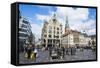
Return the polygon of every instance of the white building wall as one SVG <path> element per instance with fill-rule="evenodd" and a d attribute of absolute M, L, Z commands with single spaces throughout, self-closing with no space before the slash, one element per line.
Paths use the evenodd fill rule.
<path fill-rule="evenodd" d="M 69 34 L 69 35 L 62 37 L 62 46 L 66 47 L 70 47 L 74 46 L 74 43 L 73 34 Z"/>
<path fill-rule="evenodd" d="M 47 48 L 48 40 L 49 39 L 54 39 L 58 40 L 56 39 L 60 40 L 60 44 L 61 42 L 61 38 L 62 32 L 61 34 L 62 30 L 61 31 L 62 27 L 63 26 L 59 26 L 62 25 L 57 21 L 58 22 L 53 22 L 51 18 L 48 22 L 49 23 L 45 26 L 48 28 L 44 28 L 44 27 L 42 28 L 46 30 L 46 34 L 45 32 L 42 32 L 42 39 L 45 39 L 46 41 L 46 46 Z M 54 35 L 57 36 L 59 36 L 59 38 L 55 38 Z M 44 37 L 45 34 L 47 37 Z M 51 38 L 48 36 L 51 35 Z M 59 30 L 56 29 L 59 28 Z M 59 33 L 60 34 L 57 33 L 58 31 Z M 53 40 L 52 43 L 53 45 Z M 45 23 L 44 22 L 44 24 L 45 24 Z M 55 26 L 55 29 L 54 28 Z M 54 32 L 55 31 L 55 34 Z"/>
<path fill-rule="evenodd" d="M 74 41 L 73 34 L 69 34 L 68 37 L 68 44 L 72 46 L 74 45 Z"/>
<path fill-rule="evenodd" d="M 88 44 L 90 43 L 88 42 L 91 42 L 91 38 L 90 37 L 86 37 L 86 45 L 88 46 L 92 46 Z"/>
<path fill-rule="evenodd" d="M 86 45 L 86 39 L 83 34 L 80 34 L 79 37 L 79 45 L 82 46 Z"/>

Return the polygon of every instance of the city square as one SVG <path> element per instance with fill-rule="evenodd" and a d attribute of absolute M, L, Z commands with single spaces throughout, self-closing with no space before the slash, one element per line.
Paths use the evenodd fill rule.
<path fill-rule="evenodd" d="M 66 55 L 65 53 L 64 58 L 60 59 L 51 59 L 49 52 L 49 50 L 43 51 L 40 49 L 38 51 L 38 57 L 35 58 L 37 59 L 32 59 L 28 60 L 26 59 L 24 54 L 26 53 L 21 53 L 20 56 L 20 61 L 21 59 L 20 63 L 24 64 L 22 63 L 37 63 L 41 62 L 39 63 L 44 62 L 51 62 L 64 61 L 76 61 L 80 60 L 78 61 L 85 60 L 95 60 L 96 58 L 95 54 L 96 55 L 95 51 L 94 51 L 90 49 L 85 49 L 82 51 L 79 50 L 81 49 L 77 49 L 76 53 L 74 54 L 76 55 L 70 55 L 72 54 L 68 55 L 69 54 Z"/>
<path fill-rule="evenodd" d="M 19 62 L 20 64 L 37 63 L 53 62 L 72 61 L 96 60 L 96 48 L 97 50 L 96 41 L 96 25 L 93 24 L 97 23 L 95 21 L 95 17 L 96 16 L 91 14 L 91 12 L 94 12 L 95 15 L 95 12 L 94 9 L 82 8 L 77 8 L 67 7 L 69 8 L 61 7 L 50 7 L 49 5 L 49 10 L 45 10 L 48 8 L 47 7 L 29 6 L 26 7 L 31 7 L 29 10 L 31 9 L 35 9 L 35 10 L 33 10 L 34 14 L 34 15 L 31 19 L 32 11 L 29 13 L 29 15 L 27 14 L 28 10 L 26 9 L 23 8 L 23 5 L 20 5 L 19 14 Z M 62 11 L 62 10 L 66 11 L 66 13 Z M 70 13 L 70 11 L 73 11 L 73 13 Z M 43 10 L 47 11 L 48 13 L 47 13 Z M 52 9 L 52 13 L 49 13 L 51 11 Z M 94 18 L 92 20 L 91 16 L 92 17 Z M 38 11 L 35 11 L 36 9 Z M 31 17 L 26 17 L 29 16 Z M 40 9 L 41 11 L 40 13 Z M 85 12 L 87 13 L 84 13 Z M 42 15 L 43 14 L 45 15 Z"/>

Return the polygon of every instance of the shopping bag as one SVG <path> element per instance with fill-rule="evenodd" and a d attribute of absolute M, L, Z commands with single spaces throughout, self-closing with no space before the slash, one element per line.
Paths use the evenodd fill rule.
<path fill-rule="evenodd" d="M 34 51 L 33 53 L 32 51 L 30 58 L 31 59 L 35 59 Z"/>

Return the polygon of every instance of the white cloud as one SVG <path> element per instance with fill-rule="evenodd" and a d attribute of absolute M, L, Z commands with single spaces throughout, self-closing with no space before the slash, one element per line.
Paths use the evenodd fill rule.
<path fill-rule="evenodd" d="M 42 20 L 47 20 L 48 21 L 52 16 L 55 12 L 51 11 L 50 10 L 48 15 L 36 14 L 36 18 L 39 20 L 44 21 Z"/>
<path fill-rule="evenodd" d="M 70 7 L 57 7 L 57 11 L 56 11 L 59 18 L 59 21 L 62 22 L 63 26 L 63 30 L 65 25 L 66 15 L 68 17 L 68 21 L 71 29 L 80 31 L 83 32 L 81 31 L 86 31 L 86 33 L 90 35 L 91 34 L 95 34 L 95 22 L 96 24 L 95 20 L 89 19 L 88 17 L 89 13 L 88 8 L 78 8 L 74 9 Z"/>
<path fill-rule="evenodd" d="M 68 16 L 69 20 L 85 20 L 89 17 L 88 16 L 89 13 L 87 8 L 80 8 L 74 9 L 70 7 L 57 7 L 57 13 L 59 16 L 63 16 L 64 17 Z"/>
<path fill-rule="evenodd" d="M 36 14 L 37 19 L 42 21 L 48 18 L 48 16 L 44 15 Z"/>
<path fill-rule="evenodd" d="M 91 35 L 96 34 L 96 29 L 94 28 L 90 30 L 87 30 L 88 35 Z"/>
<path fill-rule="evenodd" d="M 31 27 L 32 31 L 32 32 L 35 36 L 35 39 L 36 41 L 41 38 L 42 25 L 34 24 L 35 23 L 31 24 L 32 29 Z"/>
<path fill-rule="evenodd" d="M 95 24 L 96 23 L 95 20 L 90 19 L 88 18 L 89 12 L 87 8 L 78 8 L 74 9 L 70 7 L 65 8 L 67 7 L 57 7 L 57 11 L 53 12 L 54 11 L 49 11 L 49 14 L 47 15 L 36 14 L 37 21 L 38 20 L 43 21 L 41 22 L 39 23 L 42 23 L 41 25 L 36 24 L 32 24 L 32 32 L 35 33 L 36 37 L 40 38 L 41 36 L 41 32 L 43 24 L 43 22 L 45 20 L 47 20 L 47 21 L 51 18 L 54 13 L 58 14 L 57 15 L 57 17 L 59 22 L 62 23 L 63 27 L 63 34 L 64 32 L 65 25 L 66 19 L 66 15 L 68 17 L 68 21 L 71 29 L 76 30 L 83 32 L 84 31 L 89 35 L 95 34 L 95 29 L 96 31 Z"/>
<path fill-rule="evenodd" d="M 95 21 L 91 19 L 88 20 L 84 22 L 80 20 L 81 21 L 71 21 L 69 22 L 71 26 L 71 28 L 73 28 L 79 30 L 88 30 L 94 28 L 95 24 Z"/>

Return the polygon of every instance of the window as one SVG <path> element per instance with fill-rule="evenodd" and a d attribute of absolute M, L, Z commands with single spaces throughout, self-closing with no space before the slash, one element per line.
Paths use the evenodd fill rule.
<path fill-rule="evenodd" d="M 59 30 L 59 28 L 56 29 Z"/>
<path fill-rule="evenodd" d="M 56 37 L 59 38 L 59 36 Z"/>
<path fill-rule="evenodd" d="M 54 34 L 54 38 L 59 38 L 58 34 L 56 37 Z"/>
<path fill-rule="evenodd" d="M 23 24 L 24 23 L 28 24 L 29 22 L 25 20 L 23 20 Z"/>
<path fill-rule="evenodd" d="M 49 38 L 51 38 L 51 35 L 49 35 Z"/>
<path fill-rule="evenodd" d="M 48 39 L 48 43 L 52 43 L 52 40 Z"/>
<path fill-rule="evenodd" d="M 45 38 L 44 40 L 44 44 L 46 42 Z"/>
<path fill-rule="evenodd" d="M 21 27 L 27 28 L 28 27 L 24 24 L 23 23 Z"/>
<path fill-rule="evenodd" d="M 55 23 L 58 21 L 54 18 L 53 21 Z"/>
<path fill-rule="evenodd" d="M 27 37 L 28 35 L 23 33 L 19 33 L 19 37 Z"/>
<path fill-rule="evenodd" d="M 44 29 L 43 32 L 46 32 L 46 29 Z"/>
<path fill-rule="evenodd" d="M 23 32 L 27 32 L 27 29 L 20 29 L 19 27 L 19 31 Z"/>
<path fill-rule="evenodd" d="M 55 39 L 55 34 L 54 37 Z"/>

